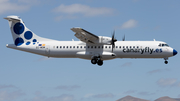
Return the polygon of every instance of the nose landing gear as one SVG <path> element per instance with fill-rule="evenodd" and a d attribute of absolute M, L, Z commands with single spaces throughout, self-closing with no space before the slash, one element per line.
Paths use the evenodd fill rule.
<path fill-rule="evenodd" d="M 168 61 L 163 62 L 166 64 L 168 64 Z"/>
<path fill-rule="evenodd" d="M 165 62 L 163 63 L 168 64 L 168 60 L 167 62 L 168 58 L 164 58 Z"/>

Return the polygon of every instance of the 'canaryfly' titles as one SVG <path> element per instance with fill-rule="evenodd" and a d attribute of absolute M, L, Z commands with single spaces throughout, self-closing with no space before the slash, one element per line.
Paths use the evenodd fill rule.
<path fill-rule="evenodd" d="M 148 47 L 144 47 L 146 48 L 138 49 L 130 49 L 126 48 L 128 49 L 123 49 L 123 52 L 126 53 L 132 52 L 139 53 L 139 51 L 142 55 L 144 53 L 148 53 L 152 54 L 154 52 L 161 53 L 162 51 L 162 49 L 155 49 L 155 50 Z"/>

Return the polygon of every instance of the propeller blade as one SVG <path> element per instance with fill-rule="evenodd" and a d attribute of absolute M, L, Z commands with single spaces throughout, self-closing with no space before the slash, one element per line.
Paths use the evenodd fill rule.
<path fill-rule="evenodd" d="M 114 40 L 115 31 L 114 29 L 113 34 L 112 38 L 113 37 Z"/>
<path fill-rule="evenodd" d="M 123 41 L 125 41 L 125 34 L 122 40 Z"/>
<path fill-rule="evenodd" d="M 112 53 L 113 51 L 114 46 L 115 48 L 115 42 L 118 40 L 114 38 L 115 34 L 115 30 L 114 29 L 112 36 L 111 45 L 112 43 Z"/>

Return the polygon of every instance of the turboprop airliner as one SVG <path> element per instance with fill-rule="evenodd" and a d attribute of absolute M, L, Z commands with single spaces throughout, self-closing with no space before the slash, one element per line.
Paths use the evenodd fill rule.
<path fill-rule="evenodd" d="M 25 26 L 25 25 L 21 18 L 17 16 L 7 16 L 5 19 L 9 21 L 9 24 L 12 35 L 14 42 L 13 44 L 7 44 L 6 47 L 14 49 L 19 50 L 36 54 L 48 57 L 63 58 L 78 58 L 90 60 L 92 64 L 96 64 L 100 66 L 103 65 L 103 61 L 105 60 L 109 60 L 117 58 L 162 58 L 165 60 L 165 64 L 169 63 L 167 62 L 168 58 L 176 55 L 177 51 L 173 48 L 169 47 L 167 43 L 160 41 L 125 41 L 125 36 L 122 41 L 117 41 L 114 37 L 114 32 L 112 36 L 113 37 L 98 36 L 87 31 L 82 28 L 75 27 L 70 29 L 75 33 L 74 35 L 81 41 L 59 41 L 40 37 L 35 34 Z"/>

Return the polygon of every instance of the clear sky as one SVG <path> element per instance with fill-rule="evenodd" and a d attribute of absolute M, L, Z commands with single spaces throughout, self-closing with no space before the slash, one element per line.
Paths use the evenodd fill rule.
<path fill-rule="evenodd" d="M 178 53 L 176 56 L 169 58 L 169 64 L 165 65 L 164 63 L 164 59 L 117 59 L 105 61 L 103 66 L 92 65 L 89 60 L 75 59 L 53 58 L 49 59 L 45 57 L 12 49 L 6 48 L 6 44 L 14 43 L 13 42 L 11 34 L 8 23 L 8 22 L 2 18 L 11 15 L 16 15 L 21 17 L 28 28 L 38 35 L 47 38 L 65 41 L 72 40 L 79 41 L 74 35 L 74 33 L 69 29 L 73 27 L 82 27 L 90 32 L 100 36 L 107 36 L 111 37 L 113 30 L 115 30 L 117 40 L 121 41 L 123 36 L 125 35 L 127 41 L 136 40 L 149 41 L 154 39 L 165 42 L 178 51 L 180 51 L 179 39 L 180 37 L 180 0 L 0 0 L 0 45 L 1 49 L 0 56 L 0 101 L 114 101 L 125 96 L 129 95 L 149 100 L 154 100 L 163 96 L 167 96 L 175 98 L 180 97 L 180 71 L 179 60 L 180 56 Z"/>

